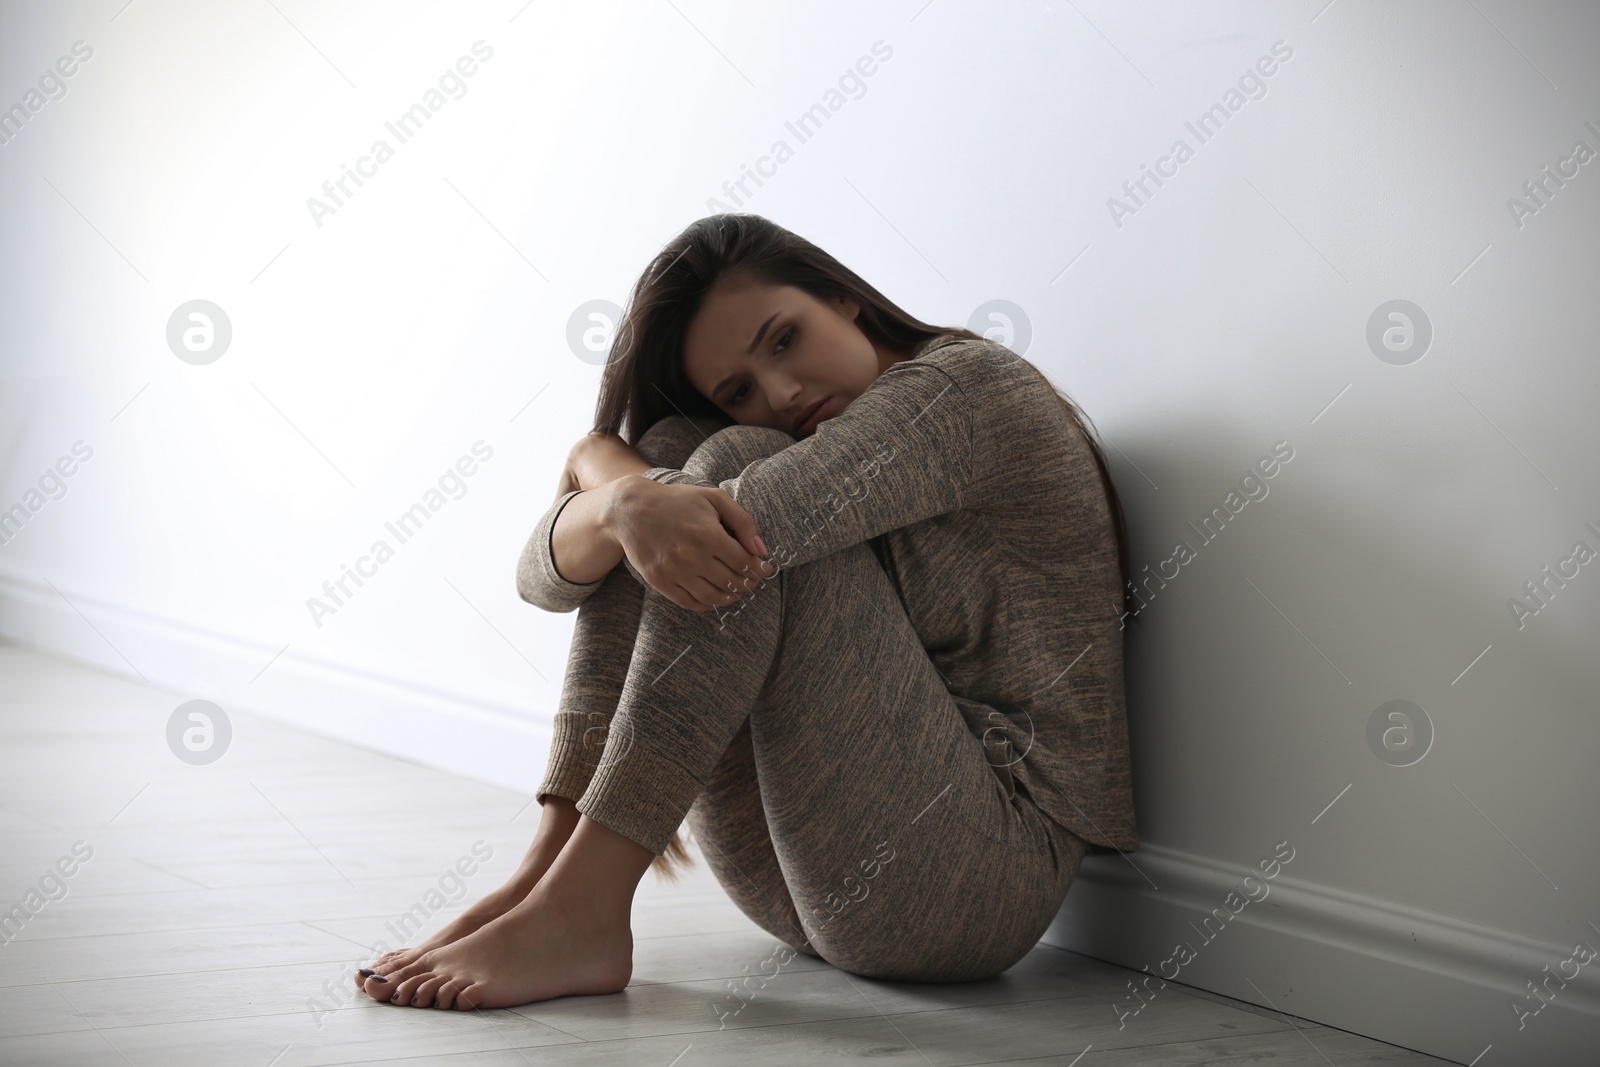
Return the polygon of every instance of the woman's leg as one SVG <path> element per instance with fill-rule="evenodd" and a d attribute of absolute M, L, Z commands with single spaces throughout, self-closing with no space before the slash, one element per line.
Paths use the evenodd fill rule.
<path fill-rule="evenodd" d="M 715 877 L 742 912 L 760 927 L 789 946 L 814 957 L 821 954 L 809 944 L 774 850 L 754 760 L 749 719 L 745 720 L 688 813 L 687 822 Z"/>
<path fill-rule="evenodd" d="M 638 629 L 645 589 L 620 563 L 579 607 L 554 725 L 549 764 L 534 797 L 542 803 L 551 794 L 575 801 L 581 797 L 605 748 L 611 719 L 621 697 Z M 656 422 L 639 440 L 636 449 L 650 464 L 680 469 L 694 451 L 720 427 L 716 422 L 673 416 Z"/>
<path fill-rule="evenodd" d="M 883 977 L 963 980 L 1000 972 L 1028 951 L 1051 921 L 1082 856 L 1082 842 L 1048 821 L 1011 785 L 1009 748 L 993 755 L 953 701 L 869 546 L 861 545 L 774 576 L 725 612 L 689 612 L 648 590 L 632 661 L 612 728 L 627 744 L 608 747 L 577 810 L 656 853 L 690 806 L 698 838 L 732 810 L 725 793 L 745 812 L 759 804 L 770 834 L 752 831 L 748 821 L 709 836 L 708 859 L 737 902 L 769 932 L 853 972 Z M 717 482 L 794 442 L 784 433 L 759 427 L 729 427 L 695 451 L 683 468 Z M 741 774 L 739 736 L 747 729 L 756 788 Z M 776 904 L 771 882 L 781 877 L 790 905 Z"/>
<path fill-rule="evenodd" d="M 604 748 L 607 726 L 620 696 L 639 623 L 644 588 L 619 565 L 579 608 L 554 724 L 553 741 L 545 774 L 535 794 L 541 806 L 540 823 L 520 866 L 504 884 L 492 890 L 419 945 L 397 949 L 381 956 L 371 968 L 381 974 L 410 963 L 426 951 L 454 942 L 500 916 L 524 899 L 546 872 L 575 830 L 579 816 L 573 804 L 583 793 Z M 721 423 L 674 416 L 656 423 L 641 437 L 636 450 L 656 466 L 680 467 Z M 358 973 L 356 980 L 360 985 L 368 975 Z"/>
<path fill-rule="evenodd" d="M 580 800 L 605 749 L 613 714 L 619 705 L 638 632 L 646 588 L 619 566 L 580 609 L 556 723 L 550 764 L 536 795 L 548 807 L 544 794 Z M 729 746 L 686 820 L 710 867 L 735 903 L 758 924 L 815 957 L 816 950 L 806 947 L 768 835 L 753 764 L 747 725 Z M 682 469 L 695 451 L 723 426 L 714 420 L 671 416 L 656 423 L 640 440 L 637 450 L 654 465 Z M 562 811 L 575 823 L 578 816 L 574 807 Z M 666 868 L 660 858 L 654 866 Z"/>
<path fill-rule="evenodd" d="M 599 766 L 577 806 L 583 817 L 545 879 L 513 910 L 457 943 L 433 951 L 365 989 L 374 998 L 461 1007 L 501 1006 L 572 993 L 621 988 L 632 968 L 627 910 L 636 882 L 703 791 L 747 720 L 773 851 L 808 943 L 841 968 L 876 977 L 948 981 L 982 978 L 1000 972 L 1028 951 L 1049 923 L 1077 867 L 1082 843 L 1050 825 L 996 768 L 928 659 L 871 549 L 859 546 L 780 573 L 727 612 L 690 612 L 647 589 L 632 658 Z M 717 481 L 794 442 L 784 433 L 757 427 L 730 427 L 697 449 L 683 468 Z"/>

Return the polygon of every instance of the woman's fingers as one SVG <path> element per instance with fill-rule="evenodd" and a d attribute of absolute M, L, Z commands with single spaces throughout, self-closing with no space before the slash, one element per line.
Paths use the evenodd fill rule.
<path fill-rule="evenodd" d="M 703 611 L 734 604 L 753 594 L 766 576 L 757 574 L 757 568 L 740 563 L 741 570 L 736 570 L 734 565 L 718 556 L 710 563 L 717 573 L 713 576 L 702 577 L 695 588 L 706 606 Z"/>
<path fill-rule="evenodd" d="M 713 577 L 695 575 L 672 583 L 673 593 L 668 597 L 680 606 L 692 610 L 704 612 L 730 606 L 754 592 L 760 581 L 751 575 L 738 573 L 719 559 L 713 559 L 710 565 L 718 571 Z"/>
<path fill-rule="evenodd" d="M 718 488 L 708 491 L 708 498 L 717 512 L 721 524 L 726 527 L 748 556 L 758 559 L 762 548 L 754 519 L 724 490 Z"/>
<path fill-rule="evenodd" d="M 730 581 L 724 582 L 720 585 L 705 578 L 696 578 L 694 588 L 699 599 L 704 606 L 701 610 L 709 610 L 730 605 L 736 602 L 740 595 L 737 585 Z"/>
<path fill-rule="evenodd" d="M 668 596 L 676 605 L 690 611 L 702 612 L 710 609 L 702 603 L 700 597 L 686 585 L 681 583 L 675 583 L 672 587 L 672 591 Z"/>

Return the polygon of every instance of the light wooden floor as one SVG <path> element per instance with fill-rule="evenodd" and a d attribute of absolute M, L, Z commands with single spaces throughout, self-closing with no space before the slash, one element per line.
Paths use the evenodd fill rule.
<path fill-rule="evenodd" d="M 184 765 L 165 746 L 166 718 L 185 699 L 10 646 L 0 648 L 0 907 L 10 909 L 81 839 L 94 853 L 0 950 L 0 1063 L 257 1067 L 382 1062 L 518 1067 L 530 1064 L 965 1064 L 1022 1062 L 1087 1067 L 1133 1064 L 1438 1064 L 1442 1061 L 1170 982 L 1124 1029 L 1113 1007 L 1135 972 L 1042 945 L 1000 978 L 958 986 L 864 980 L 802 955 L 785 967 L 719 1030 L 717 1012 L 728 980 L 758 973 L 776 942 L 738 912 L 701 864 L 677 886 L 646 875 L 634 911 L 636 954 L 633 983 L 620 995 L 563 998 L 508 1010 L 471 1013 L 385 1006 L 358 994 L 348 978 L 395 920 L 439 885 L 440 875 L 482 839 L 493 858 L 466 882 L 466 894 L 428 918 L 426 933 L 506 877 L 525 849 L 539 812 L 527 797 L 233 713 L 234 736 L 226 756 L 208 767 Z"/>

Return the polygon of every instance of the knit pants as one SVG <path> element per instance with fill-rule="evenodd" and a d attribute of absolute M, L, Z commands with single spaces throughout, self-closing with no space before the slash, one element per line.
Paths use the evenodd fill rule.
<path fill-rule="evenodd" d="M 679 607 L 620 563 L 579 607 L 548 770 L 536 794 L 570 797 L 581 813 L 660 855 L 685 817 L 715 876 L 742 912 L 775 938 L 852 973 L 873 978 L 965 982 L 999 974 L 1031 950 L 1055 916 L 1088 846 L 1043 815 L 1008 773 L 1009 748 L 991 751 L 961 716 L 872 548 L 864 543 L 772 575 L 727 608 L 698 612 Z M 718 482 L 795 442 L 782 431 L 670 417 L 651 427 L 636 447 L 647 461 Z"/>

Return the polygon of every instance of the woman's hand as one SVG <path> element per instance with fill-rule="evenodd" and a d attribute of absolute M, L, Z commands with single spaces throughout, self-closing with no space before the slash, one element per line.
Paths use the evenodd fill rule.
<path fill-rule="evenodd" d="M 604 523 L 636 570 L 650 586 L 680 606 L 695 611 L 707 611 L 733 603 L 776 570 L 760 557 L 768 553 L 758 537 L 754 520 L 722 489 L 660 483 L 641 477 L 627 477 L 613 487 Z"/>

